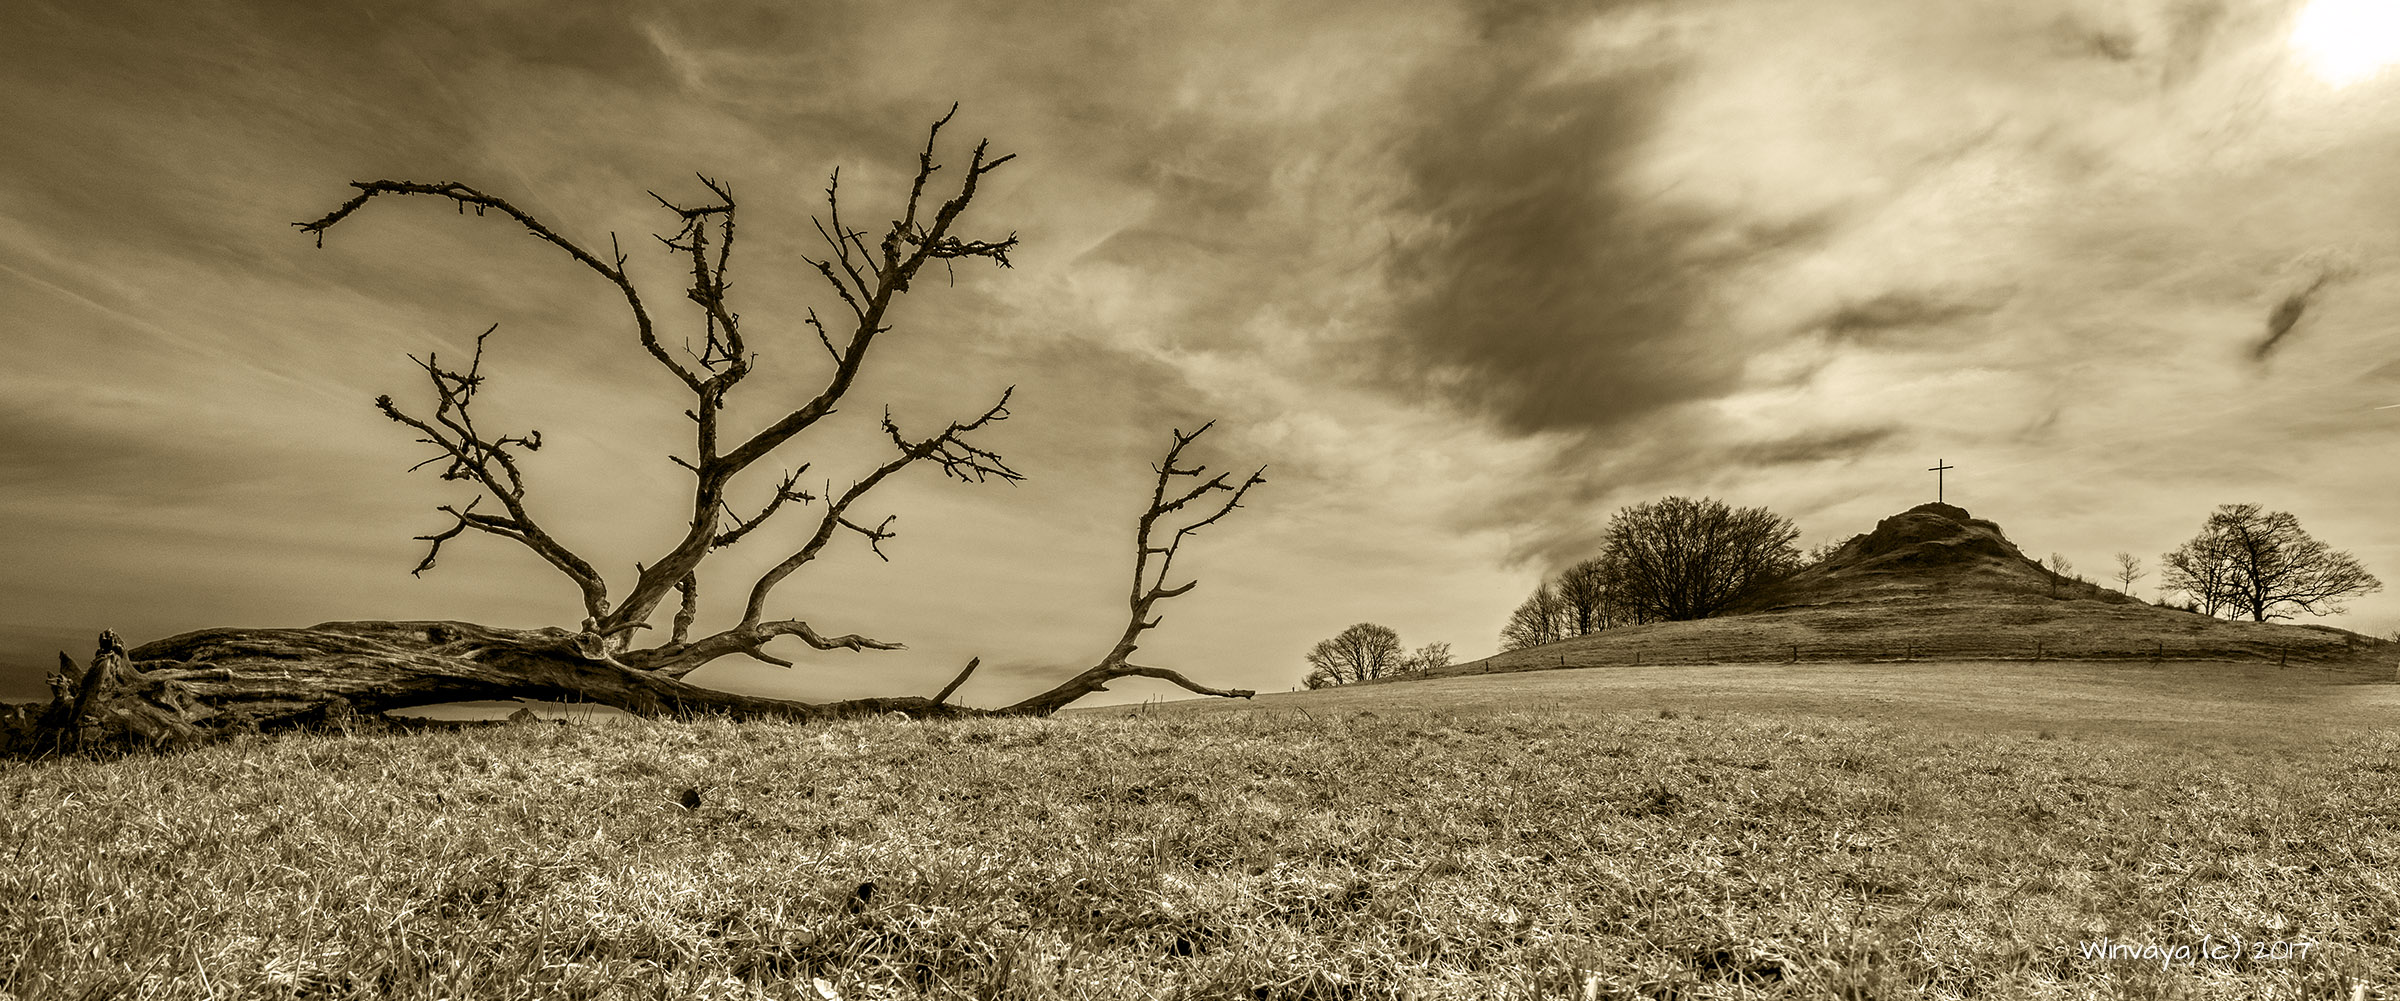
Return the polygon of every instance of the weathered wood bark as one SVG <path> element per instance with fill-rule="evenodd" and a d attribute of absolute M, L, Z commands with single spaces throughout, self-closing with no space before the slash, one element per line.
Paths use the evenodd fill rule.
<path fill-rule="evenodd" d="M 747 696 L 710 689 L 624 665 L 598 652 L 598 637 L 557 628 L 512 629 L 449 621 L 359 621 L 290 629 L 215 629 L 186 633 L 127 650 L 107 632 L 88 669 L 73 677 L 52 676 L 53 701 L 37 713 L 16 712 L 5 736 L 11 752 L 36 754 L 133 746 L 172 746 L 231 734 L 320 726 L 387 710 L 461 701 L 559 698 L 601 703 L 647 717 L 699 711 L 742 718 L 808 719 L 895 712 L 918 716 L 955 716 L 967 711 L 920 697 L 877 698 L 818 704 Z"/>
<path fill-rule="evenodd" d="M 80 668 L 62 651 L 59 668 L 47 678 L 54 699 L 36 714 L 11 718 L 8 735 L 12 750 L 69 752 L 90 747 L 123 743 L 172 744 L 202 736 L 201 722 L 219 714 L 201 703 L 178 679 L 145 673 L 132 666 L 120 639 L 112 632 L 103 631 L 88 667 Z"/>
<path fill-rule="evenodd" d="M 819 703 L 749 696 L 707 688 L 628 666 L 600 653 L 598 636 L 556 628 L 514 629 L 451 621 L 354 621 L 287 629 L 213 629 L 181 634 L 127 650 L 113 633 L 104 633 L 89 666 L 80 669 L 62 652 L 62 671 L 51 675 L 52 701 L 47 707 L 15 706 L 0 716 L 0 752 L 28 755 L 187 745 L 235 734 L 339 725 L 388 710 L 462 701 L 567 699 L 604 704 L 649 718 L 699 712 L 741 719 L 815 720 L 898 713 L 920 719 L 994 715 L 1046 716 L 1116 676 L 1137 675 L 1168 679 L 1201 694 L 1248 698 L 1253 692 L 1202 687 L 1169 670 L 1136 667 L 1112 672 L 1097 666 L 1042 696 L 996 711 L 943 702 L 965 677 L 965 672 L 938 696 L 879 697 Z"/>

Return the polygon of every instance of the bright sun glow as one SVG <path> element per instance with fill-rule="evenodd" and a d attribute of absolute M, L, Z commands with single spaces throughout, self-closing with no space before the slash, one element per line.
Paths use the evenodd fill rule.
<path fill-rule="evenodd" d="M 2324 82 L 2337 88 L 2367 80 L 2400 59 L 2400 0 L 2313 0 L 2297 19 L 2290 41 L 2311 72 Z"/>

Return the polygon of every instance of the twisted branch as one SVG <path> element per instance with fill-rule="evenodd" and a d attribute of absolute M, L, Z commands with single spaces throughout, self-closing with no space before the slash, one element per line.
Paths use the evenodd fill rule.
<path fill-rule="evenodd" d="M 738 538 L 756 525 L 739 523 L 728 534 L 718 531 L 726 485 L 732 478 L 834 411 L 851 387 L 876 336 L 888 330 L 889 308 L 927 260 L 981 256 L 1005 267 L 1016 236 L 997 241 L 961 240 L 949 231 L 975 195 L 980 178 L 1014 157 L 988 158 L 986 142 L 976 145 L 957 193 L 941 203 L 930 225 L 919 225 L 927 182 L 940 167 L 932 158 L 940 132 L 957 110 L 955 105 L 930 128 L 903 213 L 880 244 L 880 260 L 870 251 L 863 234 L 841 222 L 838 170 L 827 187 L 828 219 L 815 224 L 834 256 L 810 262 L 851 311 L 855 322 L 845 342 L 839 344 L 813 309 L 805 321 L 834 364 L 826 382 L 815 396 L 727 451 L 718 452 L 716 418 L 724 393 L 749 370 L 736 315 L 724 307 L 726 253 L 730 246 L 734 206 L 729 189 L 702 178 L 722 204 L 687 209 L 669 204 L 686 222 L 667 246 L 691 257 L 694 276 L 691 297 L 705 308 L 711 330 L 723 330 L 723 342 L 710 341 L 701 358 L 724 366 L 698 391 L 701 405 L 693 412 L 700 438 L 696 460 L 683 464 L 696 475 L 694 517 L 687 535 L 640 576 L 611 620 L 618 622 L 646 620 L 668 592 L 729 534 Z M 707 259 L 706 220 L 722 219 L 717 259 Z M 868 535 L 872 546 L 886 537 L 843 522 L 837 513 L 820 527 L 849 527 Z M 947 472 L 966 469 L 945 452 L 941 460 Z M 981 461 L 997 465 L 997 456 L 983 452 Z M 889 472 L 877 472 L 862 483 L 876 482 Z M 744 622 L 756 623 L 755 602 Z"/>
<path fill-rule="evenodd" d="M 639 339 L 649 353 L 695 392 L 700 389 L 700 378 L 677 363 L 657 340 L 650 319 L 638 293 L 622 269 L 626 259 L 612 238 L 612 265 L 554 231 L 534 217 L 502 199 L 456 181 L 436 184 L 380 180 L 350 183 L 360 193 L 317 220 L 291 224 L 302 231 L 313 235 L 321 249 L 325 232 L 376 197 L 387 194 L 430 195 L 453 200 L 462 213 L 471 206 L 479 217 L 489 210 L 497 210 L 516 221 L 531 234 L 567 252 L 574 260 L 610 281 L 620 290 L 636 323 Z"/>
<path fill-rule="evenodd" d="M 453 516 L 456 522 L 445 531 L 415 538 L 429 543 L 427 553 L 412 573 L 418 576 L 435 567 L 442 545 L 470 529 L 516 541 L 542 557 L 577 585 L 591 617 L 607 614 L 606 586 L 596 568 L 540 528 L 524 504 L 525 482 L 511 449 L 538 450 L 542 442 L 538 430 L 519 435 L 487 436 L 476 428 L 471 405 L 485 378 L 479 371 L 484 344 L 497 325 L 478 335 L 470 366 L 463 371 L 442 367 L 435 352 L 413 361 L 425 372 L 438 404 L 430 421 L 403 412 L 387 394 L 374 401 L 384 416 L 419 432 L 418 442 L 435 446 L 440 452 L 411 469 L 447 461 L 439 477 L 447 481 L 473 481 L 484 490 L 463 508 L 445 504 L 436 509 Z M 506 509 L 506 516 L 475 513 L 474 508 L 486 495 L 493 497 Z"/>
<path fill-rule="evenodd" d="M 754 584 L 739 629 L 759 623 L 768 597 L 777 584 L 817 557 L 837 529 L 846 528 L 864 535 L 877 555 L 881 557 L 880 542 L 893 537 L 889 527 L 894 519 L 887 517 L 877 528 L 869 529 L 847 519 L 849 507 L 886 478 L 918 460 L 930 459 L 943 467 L 945 474 L 967 482 L 996 478 L 1013 483 L 1024 478 L 993 452 L 968 444 L 963 436 L 1008 417 L 1007 405 L 1015 387 L 1010 387 L 990 409 L 970 421 L 954 422 L 932 437 L 912 442 L 900 433 L 887 414 L 885 426 L 900 454 L 876 469 L 828 504 L 814 533 L 802 547 L 760 576 Z"/>
<path fill-rule="evenodd" d="M 1224 472 L 1201 480 L 1208 467 L 1177 465 L 1186 447 L 1214 426 L 1212 421 L 1187 434 L 1175 429 L 1172 443 L 1162 462 L 1153 467 L 1157 476 L 1150 505 L 1138 521 L 1128 623 L 1116 646 L 1097 664 L 1048 691 L 1001 710 L 1006 713 L 1045 716 L 1085 696 L 1106 690 L 1107 683 L 1121 677 L 1138 676 L 1165 680 L 1204 696 L 1251 698 L 1253 691 L 1205 687 L 1172 670 L 1129 663 L 1142 633 L 1156 627 L 1162 620 L 1152 612 L 1158 602 L 1186 594 L 1197 586 L 1197 579 L 1170 586 L 1166 582 L 1173 561 L 1185 540 L 1234 511 L 1251 488 L 1265 482 L 1263 465 L 1236 484 Z M 1213 511 L 1174 527 L 1163 546 L 1152 541 L 1163 521 L 1218 494 Z M 1178 482 L 1193 481 L 1188 488 L 1177 489 Z"/>
<path fill-rule="evenodd" d="M 668 458 L 694 475 L 692 516 L 685 534 L 660 558 L 637 566 L 636 580 L 613 610 L 598 572 L 546 533 L 523 508 L 525 485 L 512 453 L 539 449 L 539 434 L 485 436 L 476 429 L 467 407 L 482 384 L 480 336 L 475 360 L 464 372 L 442 367 L 431 354 L 420 361 L 440 403 L 430 420 L 407 415 L 382 396 L 376 403 L 388 417 L 412 428 L 441 453 L 419 466 L 443 464 L 442 477 L 477 481 L 506 508 L 505 514 L 477 513 L 476 502 L 440 508 L 454 519 L 446 530 L 418 537 L 430 545 L 416 572 L 432 569 L 443 544 L 471 530 L 509 538 L 529 547 L 576 582 L 585 596 L 587 632 L 619 652 L 670 593 L 681 595 L 671 647 L 685 644 L 696 609 L 696 571 L 707 554 L 740 542 L 795 500 L 807 504 L 820 499 L 797 487 L 799 473 L 788 474 L 755 516 L 741 518 L 726 501 L 733 478 L 835 410 L 851 389 L 877 335 L 889 331 L 890 309 L 927 261 L 982 257 L 1005 268 L 1017 237 L 992 240 L 961 238 L 952 229 L 977 193 L 980 179 L 1014 157 L 990 155 L 987 141 L 976 143 L 954 194 L 928 196 L 940 134 L 957 112 L 955 104 L 930 127 L 902 210 L 878 243 L 842 220 L 838 170 L 828 182 L 826 219 L 815 223 L 833 256 L 812 263 L 852 313 L 853 326 L 840 337 L 812 310 L 805 321 L 833 365 L 822 387 L 802 405 L 751 433 L 730 450 L 720 448 L 720 420 L 728 393 L 751 372 L 754 358 L 737 312 L 731 309 L 729 271 L 738 209 L 731 185 L 697 174 L 708 199 L 684 205 L 652 191 L 651 197 L 679 221 L 673 231 L 655 237 L 668 252 L 683 259 L 690 276 L 685 295 L 701 312 L 698 344 L 683 344 L 691 363 L 680 362 L 660 340 L 642 296 L 626 274 L 626 256 L 612 233 L 606 257 L 585 248 L 506 200 L 459 182 L 355 181 L 355 195 L 316 220 L 293 224 L 323 245 L 324 233 L 384 194 L 450 199 L 461 212 L 497 212 L 607 281 L 621 293 L 644 349 L 693 393 L 694 452 Z M 758 609 L 767 588 L 813 557 L 836 528 L 859 533 L 879 557 L 892 532 L 890 518 L 872 527 L 844 515 L 861 494 L 906 463 L 929 458 L 959 480 L 1018 479 L 996 453 L 967 444 L 957 436 L 1005 416 L 1004 406 L 924 441 L 907 440 L 884 418 L 902 457 L 873 471 L 829 507 L 810 543 L 756 587 L 742 623 L 723 636 L 766 628 Z"/>
<path fill-rule="evenodd" d="M 719 534 L 711 544 L 712 549 L 726 548 L 734 544 L 777 512 L 786 501 L 813 502 L 817 496 L 797 488 L 798 477 L 809 467 L 804 463 L 799 469 L 787 474 L 779 484 L 775 494 L 758 514 L 748 519 L 736 519 L 735 526 Z"/>
<path fill-rule="evenodd" d="M 828 637 L 815 631 L 807 622 L 795 619 L 745 624 L 690 642 L 677 641 L 657 648 L 625 652 L 618 657 L 628 668 L 677 680 L 710 662 L 729 655 L 738 654 L 781 667 L 794 667 L 793 661 L 765 652 L 766 644 L 777 638 L 793 637 L 818 650 L 905 650 L 905 644 L 878 640 L 855 634 Z"/>

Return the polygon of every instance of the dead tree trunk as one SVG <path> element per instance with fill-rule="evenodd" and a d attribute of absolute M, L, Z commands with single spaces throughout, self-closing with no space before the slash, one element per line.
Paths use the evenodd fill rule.
<path fill-rule="evenodd" d="M 179 635 L 128 650 L 110 633 L 83 668 L 63 654 L 49 705 L 0 711 L 0 749 L 38 753 L 126 745 L 172 745 L 232 732 L 310 725 L 393 709 L 456 701 L 563 698 L 601 703 L 646 716 L 694 710 L 743 717 L 808 718 L 894 711 L 927 718 L 993 712 L 1043 716 L 1126 675 L 1159 678 L 1204 695 L 1249 697 L 1251 692 L 1202 686 L 1173 671 L 1130 663 L 1139 635 L 1158 624 L 1153 606 L 1195 586 L 1166 584 L 1166 575 L 1184 539 L 1229 514 L 1260 475 L 1236 482 L 1179 464 L 1184 448 L 1208 428 L 1174 435 L 1148 509 L 1138 522 L 1130 623 L 1105 657 L 1050 691 L 999 710 L 968 709 L 948 702 L 975 663 L 937 694 L 818 704 L 735 695 L 681 680 L 711 661 L 734 654 L 789 667 L 768 645 L 788 637 L 820 650 L 893 650 L 902 645 L 857 635 L 824 636 L 802 619 L 769 615 L 775 587 L 813 562 L 835 538 L 855 533 L 878 555 L 895 530 L 856 509 L 873 488 L 920 462 L 964 483 L 1022 478 L 1000 455 L 969 440 L 1008 415 L 1009 392 L 980 414 L 925 437 L 905 436 L 887 408 L 880 425 L 896 454 L 836 491 L 829 480 L 821 495 L 800 488 L 807 462 L 788 469 L 741 514 L 732 496 L 753 470 L 841 408 L 879 336 L 891 331 L 896 303 L 924 268 L 980 258 L 1005 267 L 1017 237 L 979 241 L 954 234 L 984 176 L 1014 159 L 976 143 L 951 195 L 928 194 L 945 115 L 931 127 L 905 200 L 878 240 L 843 222 L 837 172 L 817 227 L 831 253 L 809 262 L 850 317 L 829 322 L 810 311 L 796 340 L 822 346 L 828 367 L 823 383 L 797 407 L 748 431 L 730 425 L 727 400 L 752 371 L 756 352 L 726 294 L 737 207 L 729 186 L 701 177 L 711 201 L 693 207 L 656 199 L 678 222 L 660 241 L 691 275 L 685 294 L 701 322 L 680 356 L 662 339 L 613 235 L 606 255 L 595 253 L 504 199 L 458 182 L 358 181 L 352 198 L 317 220 L 294 224 L 317 240 L 380 197 L 428 196 L 506 219 L 605 281 L 627 308 L 635 340 L 689 396 L 692 453 L 667 457 L 690 476 L 690 520 L 670 547 L 641 565 L 623 592 L 546 525 L 528 493 L 527 462 L 543 446 L 540 432 L 506 433 L 477 425 L 475 401 L 491 380 L 481 369 L 486 329 L 466 366 L 444 365 L 433 353 L 414 360 L 432 389 L 433 408 L 410 411 L 384 395 L 374 405 L 434 452 L 420 465 L 473 490 L 463 503 L 440 506 L 449 527 L 418 538 L 430 544 L 415 572 L 432 571 L 444 545 L 463 536 L 492 536 L 519 544 L 569 580 L 582 600 L 575 628 L 510 629 L 462 622 L 335 621 L 303 629 L 217 629 Z M 753 538 L 777 514 L 811 506 L 817 517 L 788 555 L 746 585 L 739 621 L 697 634 L 704 560 Z M 668 633 L 638 644 L 670 594 L 678 597 Z"/>
<path fill-rule="evenodd" d="M 180 744 L 222 735 L 337 723 L 358 715 L 446 702 L 523 699 L 579 699 L 651 716 L 687 711 L 795 718 L 896 711 L 922 715 L 936 710 L 929 698 L 870 699 L 820 705 L 744 696 L 708 689 L 621 664 L 600 651 L 591 635 L 558 628 L 512 629 L 449 621 L 358 621 L 289 629 L 210 629 L 179 635 L 126 650 L 113 633 L 104 633 L 88 669 L 77 671 L 63 653 L 61 674 L 52 675 L 53 702 L 14 734 L 15 751 L 37 753 Z"/>

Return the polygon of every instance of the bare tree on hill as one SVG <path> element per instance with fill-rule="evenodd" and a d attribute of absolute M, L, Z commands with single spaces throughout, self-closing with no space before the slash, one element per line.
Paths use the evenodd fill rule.
<path fill-rule="evenodd" d="M 1617 626 L 1643 621 L 1642 615 L 1622 602 L 1606 553 L 1581 560 L 1542 582 L 1512 614 L 1501 634 L 1502 650 L 1515 650 L 1595 633 Z"/>
<path fill-rule="evenodd" d="M 2119 551 L 2114 557 L 2117 567 L 2114 577 L 2122 584 L 2121 588 L 2126 594 L 2131 595 L 2134 582 L 2147 575 L 2147 571 L 2142 568 L 2140 559 L 2130 552 Z"/>
<path fill-rule="evenodd" d="M 1512 612 L 1500 635 L 1500 648 L 1504 651 L 1523 649 L 1555 642 L 1566 637 L 1566 607 L 1558 598 L 1556 589 L 1546 580 L 1539 584 L 1533 593 Z"/>
<path fill-rule="evenodd" d="M 2183 592 L 2188 598 L 2191 610 L 2214 617 L 2227 608 L 2232 597 L 2233 557 L 2225 538 L 2205 530 L 2176 550 L 2161 555 L 2162 586 Z"/>
<path fill-rule="evenodd" d="M 463 503 L 441 505 L 447 526 L 420 538 L 429 545 L 414 572 L 434 570 L 445 545 L 471 533 L 515 542 L 568 579 L 581 599 L 576 625 L 526 630 L 456 622 L 335 622 L 304 629 L 213 629 L 126 649 L 109 633 L 87 669 L 62 656 L 51 705 L 32 718 L 20 712 L 0 738 L 19 747 L 70 747 L 107 740 L 173 742 L 234 730 L 304 725 L 355 713 L 462 700 L 569 697 L 648 714 L 685 710 L 721 711 L 744 717 L 811 717 L 895 711 L 918 716 L 973 714 L 947 701 L 975 668 L 973 660 L 940 693 L 819 704 L 737 695 L 688 684 L 682 678 L 716 659 L 736 655 L 789 667 L 770 645 L 788 639 L 819 650 L 895 650 L 900 642 L 820 631 L 801 617 L 776 614 L 775 588 L 819 557 L 836 538 L 854 537 L 881 557 L 895 519 L 862 514 L 860 504 L 877 486 L 919 464 L 963 482 L 1015 481 L 1021 474 L 975 436 L 1008 417 L 1009 391 L 981 411 L 928 432 L 906 432 L 887 410 L 880 423 L 893 455 L 837 491 L 802 488 L 807 462 L 787 466 L 754 508 L 735 509 L 732 489 L 787 455 L 785 447 L 843 406 L 878 337 L 893 329 L 895 305 L 925 268 L 981 259 L 1006 268 L 1017 238 L 974 239 L 956 232 L 984 177 L 1013 159 L 977 142 L 949 197 L 929 193 L 946 114 L 932 125 L 899 213 L 876 235 L 845 220 L 837 172 L 826 190 L 827 215 L 816 224 L 830 252 L 809 263 L 841 305 L 836 318 L 807 314 L 802 342 L 822 348 L 827 368 L 822 386 L 789 411 L 756 427 L 735 427 L 726 417 L 732 392 L 752 373 L 758 348 L 727 296 L 738 209 L 730 187 L 702 176 L 707 197 L 691 204 L 652 195 L 675 222 L 659 242 L 687 266 L 698 329 L 679 354 L 661 337 L 613 236 L 604 255 L 578 244 L 508 201 L 461 183 L 354 181 L 355 195 L 319 219 L 294 225 L 317 240 L 378 198 L 426 196 L 506 219 L 604 281 L 625 306 L 634 340 L 690 398 L 691 454 L 668 457 L 690 477 L 690 520 L 672 545 L 635 568 L 624 589 L 548 529 L 545 510 L 531 500 L 522 459 L 544 443 L 539 431 L 505 432 L 479 422 L 475 405 L 491 377 L 481 369 L 484 333 L 464 367 L 427 355 L 415 361 L 431 394 L 431 410 L 406 409 L 386 395 L 374 404 L 433 451 L 419 466 L 472 489 Z M 1173 564 L 1191 535 L 1229 515 L 1263 475 L 1212 474 L 1185 456 L 1205 426 L 1174 434 L 1135 532 L 1130 617 L 1116 643 L 1097 663 L 1049 690 L 993 712 L 1044 716 L 1127 675 L 1163 679 L 1205 696 L 1249 697 L 1130 660 L 1144 632 L 1158 625 L 1157 604 L 1191 591 L 1197 581 L 1170 583 Z M 709 630 L 698 629 L 704 560 L 760 538 L 770 519 L 813 508 L 815 520 L 786 555 L 742 587 L 739 619 Z M 672 601 L 665 630 L 655 620 Z"/>
<path fill-rule="evenodd" d="M 2337 551 L 2309 535 L 2289 512 L 2266 512 L 2257 504 L 2227 504 L 2211 515 L 2197 537 L 2164 557 L 2169 567 L 2167 582 L 2192 594 L 2209 613 L 2224 610 L 2262 622 L 2303 613 L 2320 616 L 2341 611 L 2341 599 L 2381 590 L 2381 583 L 2347 552 Z"/>
<path fill-rule="evenodd" d="M 1448 665 L 1448 644 L 1434 644 L 1413 653 L 1405 652 L 1395 630 L 1377 623 L 1363 622 L 1352 625 L 1336 636 L 1319 642 L 1305 656 L 1310 669 L 1303 680 L 1307 688 L 1316 689 L 1374 680 Z"/>
<path fill-rule="evenodd" d="M 1609 578 L 1619 602 L 1647 620 L 1677 621 L 1711 617 L 1790 574 L 1800 566 L 1801 553 L 1792 545 L 1799 532 L 1792 522 L 1763 508 L 1734 509 L 1720 501 L 1672 496 L 1625 508 L 1612 517 L 1605 549 Z"/>
<path fill-rule="evenodd" d="M 1559 573 L 1553 582 L 1554 593 L 1561 607 L 1562 631 L 1566 636 L 1578 636 L 1600 631 L 1612 626 L 1616 611 L 1614 591 L 1605 556 L 1595 556 L 1575 563 Z"/>
<path fill-rule="evenodd" d="M 2050 597 L 2054 599 L 2061 597 L 2066 590 L 2066 585 L 2077 580 L 2072 562 L 2061 553 L 2053 552 L 2042 565 L 2051 572 L 2048 581 L 2048 592 Z"/>
<path fill-rule="evenodd" d="M 1395 630 L 1375 623 L 1358 623 L 1349 627 L 1335 637 L 1319 642 L 1307 655 L 1311 678 L 1321 678 L 1324 684 L 1311 684 L 1310 687 L 1356 683 L 1375 679 L 1397 671 L 1404 653 Z"/>
<path fill-rule="evenodd" d="M 1454 663 L 1454 656 L 1448 642 L 1430 642 L 1404 656 L 1400 671 L 1402 675 L 1419 674 L 1450 666 Z"/>
<path fill-rule="evenodd" d="M 1838 545 L 1821 546 L 1816 556 L 1805 560 L 1793 545 L 1798 529 L 1788 520 L 1759 508 L 1733 509 L 1719 501 L 1670 497 L 1621 510 L 1613 519 L 1601 551 L 1545 579 L 1511 615 L 1500 636 L 1503 651 L 1524 649 L 1625 625 L 1713 616 L 1838 549 Z"/>

